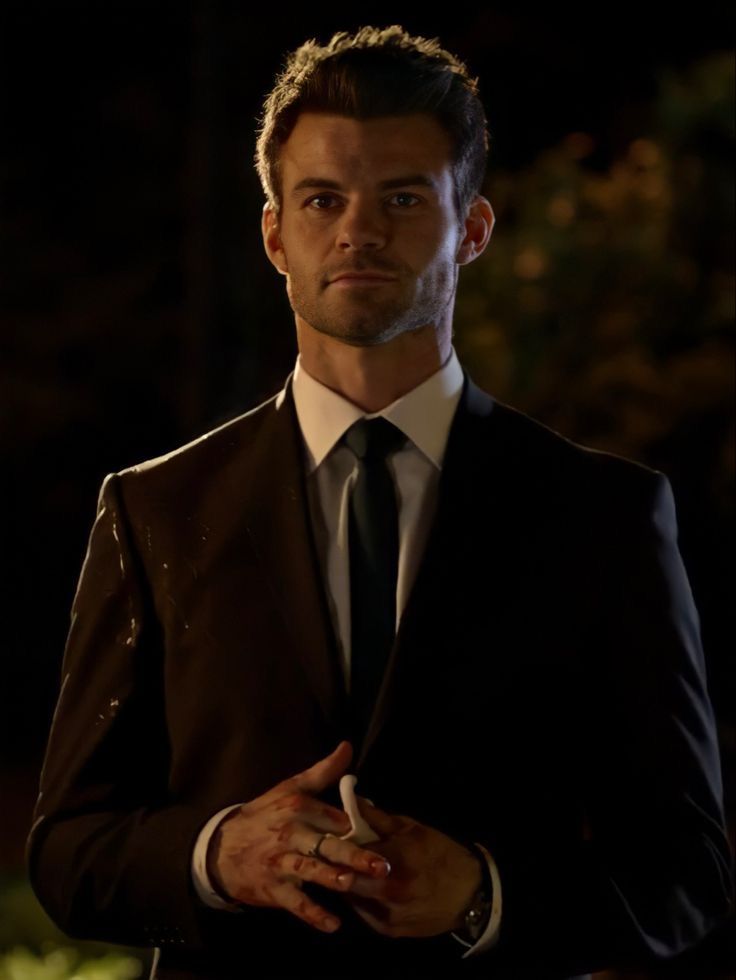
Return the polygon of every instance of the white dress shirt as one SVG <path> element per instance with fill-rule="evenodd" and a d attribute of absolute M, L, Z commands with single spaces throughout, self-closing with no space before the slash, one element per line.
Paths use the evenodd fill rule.
<path fill-rule="evenodd" d="M 397 490 L 399 507 L 399 555 L 396 606 L 396 630 L 420 565 L 436 510 L 438 485 L 450 428 L 462 392 L 463 372 L 453 347 L 445 364 L 421 384 L 378 412 L 368 413 L 308 374 L 297 357 L 293 378 L 293 397 L 304 446 L 309 506 L 331 614 L 339 648 L 346 689 L 350 691 L 350 598 L 348 532 L 348 501 L 358 473 L 358 460 L 340 438 L 358 419 L 382 416 L 398 427 L 407 438 L 405 445 L 386 459 Z M 192 873 L 196 891 L 203 902 L 215 908 L 238 909 L 224 901 L 212 888 L 206 869 L 207 845 L 221 819 L 239 804 L 216 813 L 200 832 L 193 854 Z M 493 906 L 488 926 L 474 946 L 451 934 L 469 948 L 462 958 L 467 958 L 493 945 L 498 939 L 501 915 L 501 884 L 497 868 L 489 852 L 479 844 L 487 859 L 493 884 Z M 285 389 L 278 394 L 277 406 L 284 402 Z"/>

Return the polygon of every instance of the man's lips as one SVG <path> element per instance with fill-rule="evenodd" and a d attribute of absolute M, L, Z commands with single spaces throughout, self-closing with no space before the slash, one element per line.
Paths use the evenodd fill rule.
<path fill-rule="evenodd" d="M 331 280 L 331 284 L 335 284 L 342 283 L 343 285 L 368 284 L 377 284 L 383 282 L 391 282 L 396 281 L 394 277 L 385 276 L 379 273 L 345 273 Z"/>

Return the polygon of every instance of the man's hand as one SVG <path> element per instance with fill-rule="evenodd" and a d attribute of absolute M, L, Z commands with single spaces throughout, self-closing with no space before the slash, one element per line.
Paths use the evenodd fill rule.
<path fill-rule="evenodd" d="M 328 837 L 321 845 L 318 858 L 305 856 L 322 833 L 346 834 L 351 825 L 347 814 L 313 797 L 337 781 L 349 766 L 352 756 L 351 743 L 343 741 L 333 753 L 306 770 L 285 780 L 269 791 L 228 814 L 219 825 L 209 845 L 207 867 L 210 878 L 222 892 L 235 901 L 250 905 L 284 908 L 315 928 L 332 933 L 341 923 L 300 891 L 303 881 L 311 881 L 343 893 L 353 885 L 357 872 L 372 879 L 385 876 L 388 869 L 380 853 L 365 850 L 350 842 Z"/>
<path fill-rule="evenodd" d="M 358 877 L 345 897 L 364 921 L 379 933 L 392 937 L 428 937 L 463 928 L 463 916 L 482 880 L 482 871 L 476 856 L 462 845 L 433 828 L 421 824 L 409 817 L 391 815 L 371 805 L 362 797 L 356 796 L 361 814 L 382 839 L 371 847 L 390 861 L 391 873 L 387 879 L 377 881 Z"/>

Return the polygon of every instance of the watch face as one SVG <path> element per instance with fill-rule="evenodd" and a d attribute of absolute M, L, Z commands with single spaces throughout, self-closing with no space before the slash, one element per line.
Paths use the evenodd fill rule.
<path fill-rule="evenodd" d="M 465 914 L 465 929 L 474 941 L 482 934 L 490 918 L 491 908 L 491 900 L 483 891 L 476 894 L 472 907 Z"/>

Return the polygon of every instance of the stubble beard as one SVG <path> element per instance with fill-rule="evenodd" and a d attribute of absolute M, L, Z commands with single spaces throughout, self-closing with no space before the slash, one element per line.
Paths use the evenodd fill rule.
<path fill-rule="evenodd" d="M 420 291 L 419 295 L 410 299 L 388 298 L 378 295 L 384 287 L 370 288 L 356 290 L 355 296 L 328 295 L 332 287 L 320 281 L 307 283 L 291 274 L 286 285 L 292 310 L 318 332 L 353 346 L 376 346 L 387 342 L 401 334 L 414 331 L 431 324 L 438 326 L 442 321 L 448 305 L 454 299 L 454 292 L 446 276 L 430 290 Z M 393 285 L 385 288 L 395 289 Z"/>

